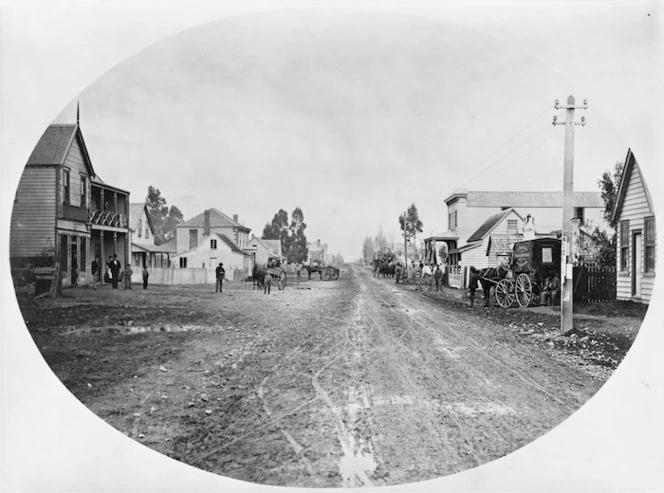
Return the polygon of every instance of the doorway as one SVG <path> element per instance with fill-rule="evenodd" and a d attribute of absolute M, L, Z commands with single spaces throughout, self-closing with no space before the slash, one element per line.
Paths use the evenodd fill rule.
<path fill-rule="evenodd" d="M 632 260 L 632 297 L 641 298 L 642 270 L 642 236 L 641 232 L 633 233 L 632 243 L 633 247 Z"/>

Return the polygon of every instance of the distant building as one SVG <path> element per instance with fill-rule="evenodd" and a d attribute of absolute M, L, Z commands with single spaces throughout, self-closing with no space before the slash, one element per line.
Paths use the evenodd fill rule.
<path fill-rule="evenodd" d="M 95 173 L 79 124 L 53 124 L 46 129 L 29 158 L 21 178 L 15 197 L 10 230 L 10 255 L 12 267 L 19 268 L 29 262 L 36 266 L 52 266 L 59 260 L 63 286 L 86 284 L 91 280 L 90 265 L 96 253 L 104 265 L 109 255 L 116 254 L 123 267 L 129 258 L 130 246 L 128 223 L 129 207 L 129 192 L 106 183 Z"/>
<path fill-rule="evenodd" d="M 231 268 L 250 271 L 253 267 L 253 255 L 245 250 L 248 245 L 248 235 L 251 230 L 238 222 L 238 216 L 234 215 L 232 219 L 218 210 L 211 208 L 192 218 L 179 224 L 176 229 L 176 255 L 171 258 L 175 267 L 184 268 L 212 268 L 222 261 L 227 271 Z"/>
<path fill-rule="evenodd" d="M 612 217 L 617 224 L 617 299 L 649 303 L 655 281 L 656 259 L 656 232 L 654 211 L 651 197 L 642 172 L 632 151 L 629 148 L 618 188 L 618 194 Z"/>
<path fill-rule="evenodd" d="M 328 259 L 328 248 L 327 244 L 321 243 L 320 238 L 316 242 L 311 243 L 307 242 L 308 256 L 306 262 L 307 264 L 312 265 L 313 263 L 326 264 Z"/>
<path fill-rule="evenodd" d="M 157 267 L 161 268 L 170 266 L 170 256 L 173 247 L 165 245 L 156 246 L 155 241 L 154 228 L 152 222 L 146 203 L 134 203 L 129 206 L 130 211 L 129 216 L 129 227 L 131 234 L 131 260 L 134 267 L 142 268 L 144 265 L 148 267 Z"/>
<path fill-rule="evenodd" d="M 252 237 L 244 251 L 251 253 L 254 257 L 254 261 L 257 266 L 265 266 L 270 258 L 278 260 L 283 263 L 286 259 L 282 256 L 281 240 L 268 240 L 259 238 L 252 235 Z"/>

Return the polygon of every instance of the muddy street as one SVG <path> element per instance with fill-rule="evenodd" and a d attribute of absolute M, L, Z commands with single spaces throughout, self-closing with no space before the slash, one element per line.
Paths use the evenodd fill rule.
<path fill-rule="evenodd" d="M 155 288 L 149 291 L 71 290 L 57 306 L 22 307 L 34 340 L 53 370 L 74 395 L 101 418 L 143 444 L 180 461 L 222 475 L 258 483 L 291 486 L 363 486 L 397 484 L 434 478 L 468 469 L 506 455 L 552 429 L 587 401 L 604 382 L 563 358 L 555 357 L 549 345 L 535 345 L 507 326 L 461 304 L 454 305 L 386 279 L 375 279 L 367 268 L 347 268 L 338 281 L 307 281 L 267 295 L 251 289 L 232 287 L 221 297 L 207 287 Z"/>

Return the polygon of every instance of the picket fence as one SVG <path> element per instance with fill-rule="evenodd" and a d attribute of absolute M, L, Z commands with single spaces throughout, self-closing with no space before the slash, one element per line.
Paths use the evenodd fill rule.
<path fill-rule="evenodd" d="M 147 269 L 150 274 L 149 279 L 149 283 L 153 285 L 185 285 L 208 284 L 215 284 L 216 280 L 215 269 L 199 268 L 165 268 L 151 267 Z M 236 283 L 243 282 L 249 274 L 242 269 L 234 269 L 226 272 L 226 282 L 231 282 Z M 142 283 L 142 269 L 137 269 L 132 275 L 132 283 Z"/>

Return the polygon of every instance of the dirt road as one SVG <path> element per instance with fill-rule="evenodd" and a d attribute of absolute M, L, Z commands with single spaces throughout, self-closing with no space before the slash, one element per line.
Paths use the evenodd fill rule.
<path fill-rule="evenodd" d="M 294 486 L 346 486 L 383 485 L 425 480 L 461 471 L 500 457 L 534 440 L 567 418 L 596 392 L 604 381 L 556 354 L 556 342 L 535 345 L 505 323 L 496 323 L 479 309 L 471 310 L 373 276 L 367 269 L 356 268 L 343 271 L 339 282 L 309 281 L 268 296 L 256 291 L 236 289 L 218 296 L 208 288 L 158 288 L 145 292 L 75 290 L 56 306 L 24 307 L 24 314 L 36 343 L 57 375 L 86 406 L 117 428 L 146 445 L 183 462 L 220 474 L 257 483 Z"/>

